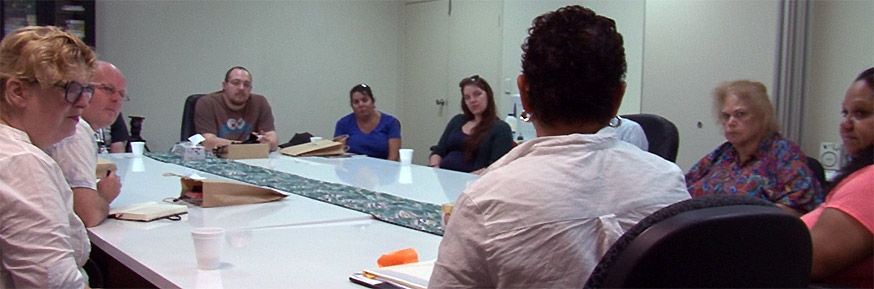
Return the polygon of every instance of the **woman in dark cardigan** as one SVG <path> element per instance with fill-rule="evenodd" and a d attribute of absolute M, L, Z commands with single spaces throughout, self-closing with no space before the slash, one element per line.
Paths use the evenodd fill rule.
<path fill-rule="evenodd" d="M 512 147 L 513 142 L 510 126 L 497 117 L 494 98 L 492 90 L 488 83 L 477 75 L 463 79 L 459 84 L 463 100 L 461 104 L 464 113 L 455 116 L 447 125 L 437 145 L 433 147 L 429 162 L 432 167 L 436 167 L 465 172 L 479 173 L 485 168 L 508 152 Z"/>

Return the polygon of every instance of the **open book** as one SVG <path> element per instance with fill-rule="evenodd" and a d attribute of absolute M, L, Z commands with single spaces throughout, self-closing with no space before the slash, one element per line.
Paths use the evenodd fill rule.
<path fill-rule="evenodd" d="M 125 220 L 142 221 L 146 222 L 170 216 L 174 216 L 187 213 L 187 206 L 167 203 L 149 202 L 112 209 L 110 210 L 109 215 L 115 218 Z"/>
<path fill-rule="evenodd" d="M 391 266 L 374 269 L 367 269 L 363 270 L 365 277 L 388 282 L 408 288 L 419 289 L 423 289 L 427 288 L 431 273 L 433 269 L 435 260 Z"/>

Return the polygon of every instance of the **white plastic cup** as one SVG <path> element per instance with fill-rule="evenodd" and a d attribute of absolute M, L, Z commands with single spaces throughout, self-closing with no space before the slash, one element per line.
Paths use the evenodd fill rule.
<path fill-rule="evenodd" d="M 414 150 L 412 149 L 399 149 L 400 163 L 403 165 L 410 165 L 411 163 Z"/>
<path fill-rule="evenodd" d="M 132 142 L 130 143 L 131 147 L 131 152 L 136 156 L 142 156 L 145 148 L 145 142 Z"/>
<path fill-rule="evenodd" d="M 322 140 L 322 137 L 310 137 L 310 142 L 315 142 L 319 140 Z"/>
<path fill-rule="evenodd" d="M 205 270 L 214 270 L 218 268 L 221 262 L 222 249 L 224 241 L 225 231 L 224 229 L 216 227 L 202 227 L 192 229 L 191 233 L 193 238 L 198 269 Z"/>

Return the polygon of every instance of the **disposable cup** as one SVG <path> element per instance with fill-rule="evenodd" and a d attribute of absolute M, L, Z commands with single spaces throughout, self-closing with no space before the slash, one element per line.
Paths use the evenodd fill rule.
<path fill-rule="evenodd" d="M 401 149 L 399 150 L 400 160 L 401 164 L 406 165 L 410 165 L 411 163 L 414 150 L 412 149 Z"/>
<path fill-rule="evenodd" d="M 131 151 L 135 156 L 139 156 L 143 155 L 145 147 L 145 142 L 132 142 L 130 143 L 131 147 Z"/>
<path fill-rule="evenodd" d="M 214 227 L 193 228 L 191 232 L 193 238 L 198 269 L 205 270 L 214 270 L 218 268 L 221 262 L 222 249 L 224 241 L 225 229 Z"/>

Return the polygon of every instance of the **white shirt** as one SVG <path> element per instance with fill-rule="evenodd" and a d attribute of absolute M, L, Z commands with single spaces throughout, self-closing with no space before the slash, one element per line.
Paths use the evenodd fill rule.
<path fill-rule="evenodd" d="M 0 171 L 0 288 L 82 288 L 86 279 L 79 269 L 87 260 L 91 249 L 84 225 L 72 210 L 72 192 L 69 185 L 64 181 L 63 174 L 55 162 L 41 150 L 31 143 L 28 135 L 24 132 L 0 123 L 0 167 L 5 168 Z"/>
<path fill-rule="evenodd" d="M 640 125 L 636 122 L 630 119 L 620 117 L 621 121 L 619 127 L 615 128 L 615 132 L 620 140 L 625 141 L 634 145 L 644 151 L 648 151 L 648 141 L 645 132 Z"/>
<path fill-rule="evenodd" d="M 495 163 L 460 195 L 447 225 L 428 288 L 462 287 L 467 288 L 498 287 L 539 288 L 581 288 L 602 256 L 623 233 L 643 218 L 663 207 L 689 198 L 682 171 L 674 164 L 617 139 L 613 128 L 606 127 L 596 134 L 540 137 L 521 144 Z"/>
<path fill-rule="evenodd" d="M 96 183 L 97 149 L 95 136 L 95 132 L 84 119 L 80 119 L 75 132 L 72 136 L 68 137 L 47 149 L 46 153 L 52 157 L 61 169 L 68 184 L 74 188 L 88 188 L 93 190 L 97 190 Z"/>

